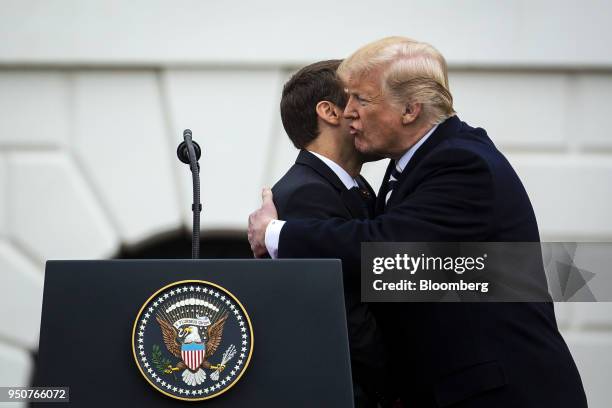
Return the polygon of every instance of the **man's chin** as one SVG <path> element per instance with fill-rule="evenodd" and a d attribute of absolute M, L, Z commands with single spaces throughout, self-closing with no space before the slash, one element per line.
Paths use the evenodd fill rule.
<path fill-rule="evenodd" d="M 354 145 L 356 150 L 362 154 L 369 154 L 371 150 L 370 147 L 361 137 L 357 136 L 354 140 Z"/>
<path fill-rule="evenodd" d="M 363 142 L 358 139 L 355 139 L 355 147 L 358 152 L 363 163 L 377 161 L 385 158 L 384 156 L 374 151 L 370 146 Z"/>
<path fill-rule="evenodd" d="M 381 155 L 371 152 L 360 152 L 360 158 L 363 163 L 378 161 L 378 160 L 385 159 L 385 157 Z"/>

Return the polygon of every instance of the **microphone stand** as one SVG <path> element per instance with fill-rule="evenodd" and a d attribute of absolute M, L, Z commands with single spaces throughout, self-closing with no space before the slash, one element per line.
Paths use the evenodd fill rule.
<path fill-rule="evenodd" d="M 196 142 L 192 140 L 192 131 L 186 128 L 183 133 L 184 142 L 180 143 L 177 149 L 177 155 L 180 161 L 190 165 L 190 169 L 192 174 L 193 194 L 193 201 L 192 208 L 193 216 L 192 239 L 192 259 L 199 259 L 200 247 L 200 214 L 202 207 L 200 200 L 200 183 L 199 172 L 200 168 L 198 160 L 201 156 L 201 151 L 200 147 Z"/>

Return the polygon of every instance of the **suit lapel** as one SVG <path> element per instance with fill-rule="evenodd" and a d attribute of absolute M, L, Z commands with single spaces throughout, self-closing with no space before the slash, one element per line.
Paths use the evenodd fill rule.
<path fill-rule="evenodd" d="M 402 188 L 411 171 L 432 151 L 442 142 L 458 132 L 461 122 L 457 116 L 453 116 L 441 123 L 431 136 L 419 147 L 403 170 L 395 186 L 394 192 Z M 399 196 L 393 192 L 387 204 L 384 203 L 385 197 L 379 195 L 379 199 L 377 203 L 377 211 L 381 204 L 383 213 L 385 207 L 393 204 L 400 200 Z M 392 159 L 385 175 L 385 184 L 387 183 L 391 169 L 395 162 Z"/>
<path fill-rule="evenodd" d="M 331 184 L 339 191 L 346 190 L 345 186 L 336 174 L 326 164 L 313 154 L 305 150 L 301 150 L 296 160 L 296 164 L 306 165 L 311 168 L 315 171 Z"/>
<path fill-rule="evenodd" d="M 358 192 L 348 190 L 337 175 L 321 160 L 313 154 L 305 150 L 301 150 L 296 160 L 296 164 L 306 165 L 311 168 L 337 189 L 340 194 L 342 200 L 352 216 L 356 218 L 368 218 L 369 212 Z M 373 190 L 369 184 L 366 182 L 364 184 L 369 193 L 373 195 Z M 362 177 L 361 180 L 365 181 Z"/>
<path fill-rule="evenodd" d="M 362 191 L 360 191 L 362 201 L 365 203 L 369 218 L 373 218 L 375 216 L 376 196 L 372 187 L 363 176 L 359 175 L 357 181 Z"/>
<path fill-rule="evenodd" d="M 364 218 L 368 218 L 369 214 L 365 203 L 360 196 L 358 191 L 345 189 L 341 194 L 341 198 L 349 211 L 354 218 L 358 218 L 362 219 Z"/>
<path fill-rule="evenodd" d="M 362 175 L 359 175 L 358 178 L 358 182 L 360 182 L 365 188 L 370 195 L 372 199 L 375 199 L 376 197 L 375 193 L 372 187 Z"/>
<path fill-rule="evenodd" d="M 457 115 L 449 118 L 439 125 L 438 127 L 425 143 L 419 147 L 404 169 L 398 183 L 401 184 L 401 181 L 405 179 L 407 174 L 415 167 L 436 147 L 443 141 L 448 138 L 457 133 L 461 123 Z"/>

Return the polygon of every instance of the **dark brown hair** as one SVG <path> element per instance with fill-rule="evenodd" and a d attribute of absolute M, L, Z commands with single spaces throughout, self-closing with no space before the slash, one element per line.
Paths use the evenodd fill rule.
<path fill-rule="evenodd" d="M 347 101 L 347 97 L 335 72 L 342 60 L 328 60 L 315 63 L 302 68 L 290 78 L 284 86 L 280 106 L 282 123 L 286 132 L 296 148 L 302 149 L 319 135 L 317 119 L 316 106 L 320 101 L 328 101 L 343 109 Z"/>

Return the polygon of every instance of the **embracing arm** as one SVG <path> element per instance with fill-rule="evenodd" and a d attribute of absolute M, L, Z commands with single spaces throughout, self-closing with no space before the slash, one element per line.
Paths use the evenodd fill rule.
<path fill-rule="evenodd" d="M 276 203 L 278 208 L 279 216 L 283 221 L 274 220 L 267 227 L 265 233 L 265 246 L 266 250 L 271 257 L 275 259 L 279 257 L 278 248 L 279 234 L 287 220 L 304 219 L 326 219 L 337 217 L 346 219 L 350 218 L 338 193 L 331 185 L 327 185 L 320 183 L 308 183 L 301 185 L 290 191 L 284 191 L 277 196 Z M 308 256 L 304 254 L 301 258 L 307 258 Z"/>
<path fill-rule="evenodd" d="M 334 257 L 341 258 L 347 270 L 359 270 L 361 242 L 417 242 L 440 241 L 481 241 L 486 239 L 489 230 L 494 192 L 490 171 L 486 163 L 478 156 L 470 151 L 459 149 L 446 149 L 435 154 L 422 163 L 419 170 L 423 180 L 419 183 L 417 188 L 386 213 L 371 220 L 349 220 L 334 218 L 326 220 L 305 219 L 285 222 L 280 233 L 278 251 L 279 257 L 302 257 L 314 253 L 321 257 Z"/>

